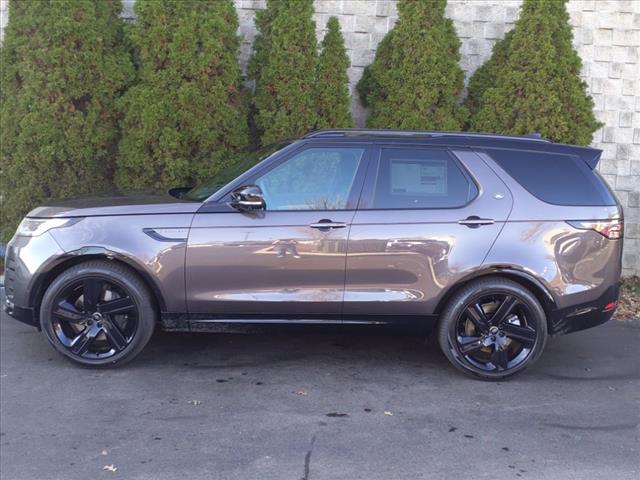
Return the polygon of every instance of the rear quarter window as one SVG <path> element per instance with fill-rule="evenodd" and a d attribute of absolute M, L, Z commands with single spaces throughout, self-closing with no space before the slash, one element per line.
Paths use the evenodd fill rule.
<path fill-rule="evenodd" d="M 529 192 L 539 199 L 550 204 L 572 206 L 607 206 L 616 204 L 615 199 L 603 179 L 582 160 L 576 156 L 538 152 L 509 150 L 486 150 L 491 158 L 508 174 Z"/>

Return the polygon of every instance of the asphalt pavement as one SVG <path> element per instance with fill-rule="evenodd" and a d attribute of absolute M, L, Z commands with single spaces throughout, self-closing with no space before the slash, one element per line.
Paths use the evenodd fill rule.
<path fill-rule="evenodd" d="M 4 479 L 218 479 L 365 480 L 486 478 L 497 479 L 640 479 L 640 322 L 613 321 L 591 330 L 551 339 L 540 362 L 521 376 L 508 382 L 488 383 L 467 378 L 450 367 L 432 342 L 401 335 L 373 335 L 341 331 L 270 333 L 258 335 L 157 333 L 141 356 L 126 367 L 113 370 L 94 370 L 75 367 L 52 349 L 40 333 L 1 314 L 0 329 L 0 476 Z"/>

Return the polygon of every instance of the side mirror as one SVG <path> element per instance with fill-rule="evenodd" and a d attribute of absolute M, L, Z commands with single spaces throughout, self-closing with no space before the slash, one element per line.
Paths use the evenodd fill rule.
<path fill-rule="evenodd" d="M 266 205 L 262 191 L 257 185 L 246 185 L 238 188 L 231 193 L 231 206 L 241 211 L 254 210 L 261 210 L 266 208 Z"/>
<path fill-rule="evenodd" d="M 186 193 L 190 191 L 194 187 L 176 187 L 178 188 L 173 188 L 169 190 L 168 191 L 169 195 L 179 199 L 183 197 Z"/>

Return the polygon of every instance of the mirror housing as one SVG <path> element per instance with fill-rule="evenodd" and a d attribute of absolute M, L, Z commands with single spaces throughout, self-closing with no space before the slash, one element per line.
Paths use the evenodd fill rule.
<path fill-rule="evenodd" d="M 190 186 L 186 187 L 180 187 L 172 188 L 168 190 L 169 195 L 170 195 L 176 198 L 180 199 L 189 191 L 194 188 Z"/>
<path fill-rule="evenodd" d="M 234 190 L 231 194 L 231 198 L 230 205 L 235 208 L 242 211 L 255 210 L 262 210 L 266 208 L 266 205 L 263 193 L 259 186 L 255 185 L 245 185 Z"/>

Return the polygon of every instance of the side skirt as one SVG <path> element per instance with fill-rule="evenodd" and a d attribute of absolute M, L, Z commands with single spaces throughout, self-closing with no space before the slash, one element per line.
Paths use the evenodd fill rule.
<path fill-rule="evenodd" d="M 357 316 L 348 316 L 342 319 L 340 315 L 327 316 L 315 315 L 294 315 L 278 317 L 263 315 L 246 315 L 224 316 L 212 314 L 196 314 L 161 312 L 161 326 L 164 331 L 183 332 L 251 333 L 268 331 L 283 327 L 329 327 L 333 326 L 348 327 L 397 327 L 427 333 L 435 326 L 438 317 L 434 315 L 416 316 L 386 316 L 374 315 L 365 317 Z"/>

